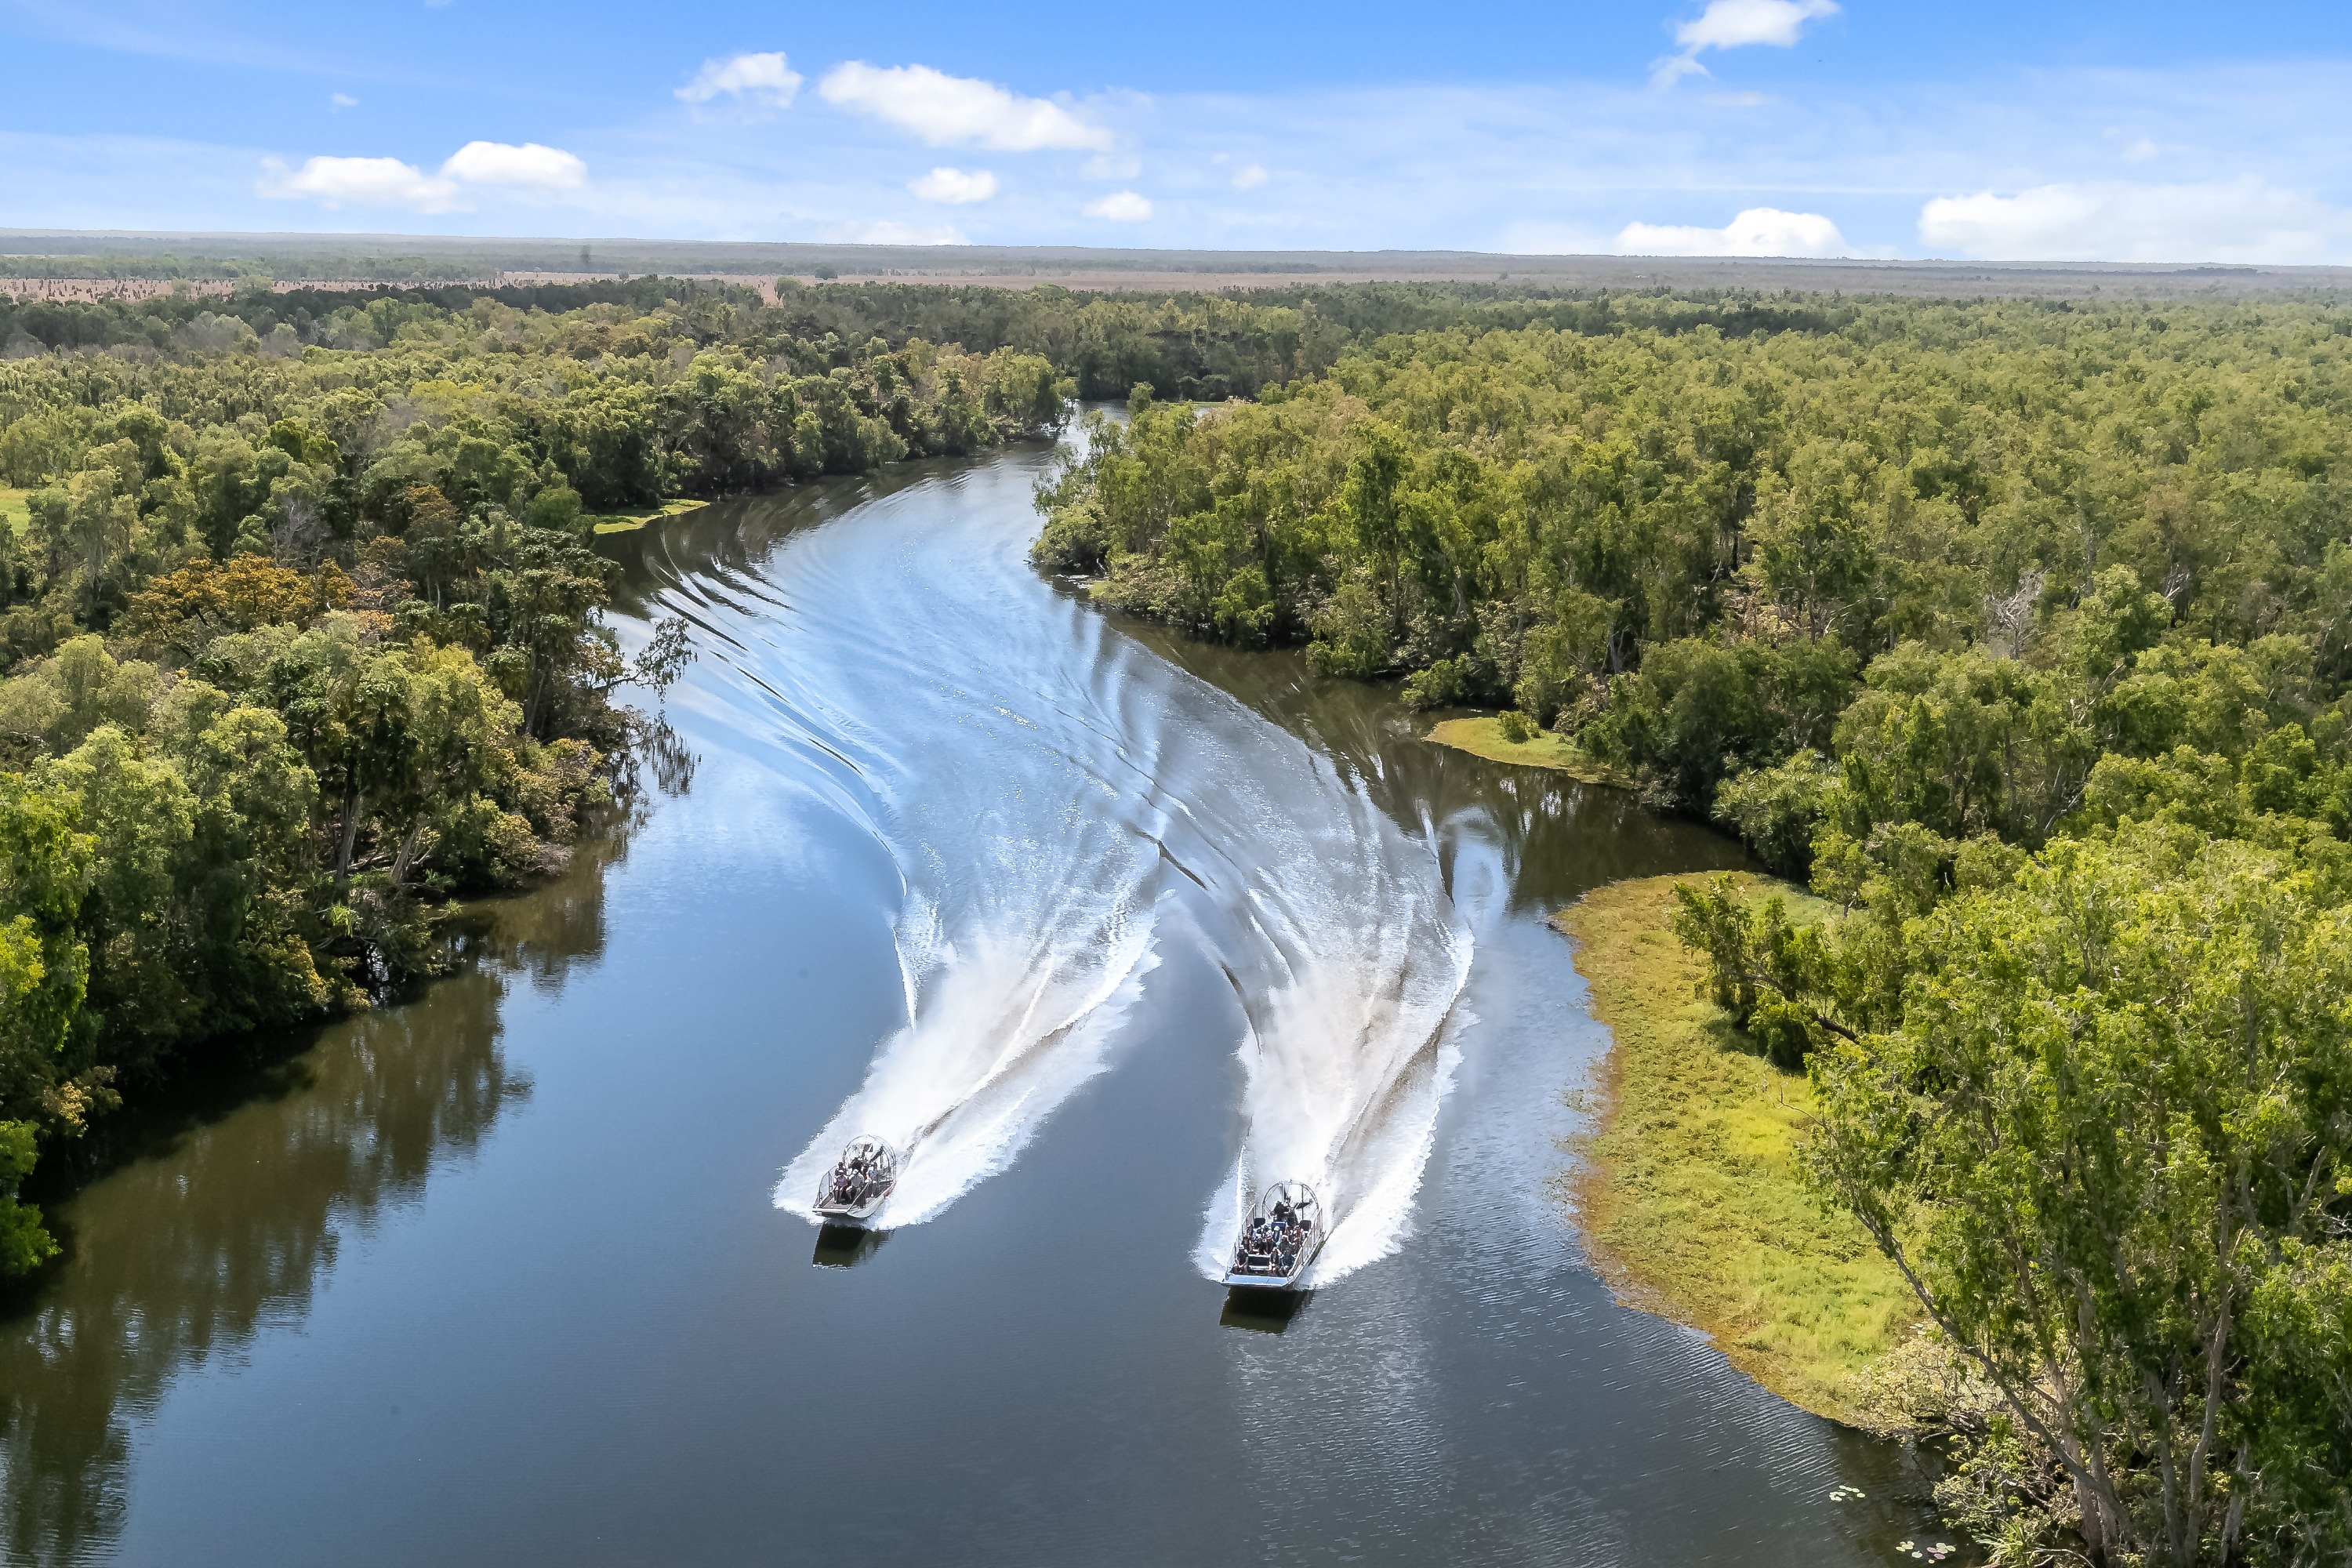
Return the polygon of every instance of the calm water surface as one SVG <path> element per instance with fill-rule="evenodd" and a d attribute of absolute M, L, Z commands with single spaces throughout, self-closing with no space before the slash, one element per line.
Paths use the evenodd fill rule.
<path fill-rule="evenodd" d="M 678 743 L 642 823 L 586 849 L 561 883 L 503 904 L 470 971 L 340 1026 L 246 1098 L 60 1205 L 69 1258 L 0 1321 L 0 1487 L 7 1562 L 164 1564 L 1168 1563 L 1864 1563 L 1925 1523 L 1903 1455 L 1800 1414 L 1742 1379 L 1698 1336 L 1616 1306 L 1582 1261 L 1556 1192 L 1580 1119 L 1564 1100 L 1604 1045 L 1548 912 L 1612 878 L 1735 864 L 1726 840 L 1637 812 L 1624 796 L 1428 746 L 1383 693 L 1106 620 L 1026 568 L 1034 450 L 719 507 L 625 543 L 632 618 L 687 614 L 701 656 L 667 702 Z M 1248 1186 L 1287 1174 L 1315 1180 L 1339 1220 L 1304 1309 L 1280 1323 L 1236 1313 L 1204 1276 Z M 880 1244 L 828 1251 L 797 1209 L 844 1136 L 920 1137 Z"/>

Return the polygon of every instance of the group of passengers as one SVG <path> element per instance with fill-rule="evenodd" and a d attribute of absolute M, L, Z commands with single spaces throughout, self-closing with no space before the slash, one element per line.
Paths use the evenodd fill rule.
<path fill-rule="evenodd" d="M 1246 1226 L 1240 1245 L 1235 1272 L 1279 1276 L 1286 1276 L 1293 1272 L 1311 1228 L 1311 1216 L 1306 1204 L 1295 1205 L 1283 1197 L 1265 1214 L 1253 1215 Z"/>
<path fill-rule="evenodd" d="M 885 1151 L 876 1145 L 861 1143 L 853 1147 L 834 1168 L 822 1206 L 851 1208 L 860 1207 L 878 1194 L 891 1174 Z"/>

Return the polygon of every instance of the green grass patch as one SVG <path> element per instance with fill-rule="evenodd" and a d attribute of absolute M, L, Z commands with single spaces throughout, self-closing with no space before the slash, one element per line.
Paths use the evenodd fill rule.
<path fill-rule="evenodd" d="M 1592 892 L 1554 920 L 1575 942 L 1575 963 L 1590 985 L 1594 1016 L 1612 1031 L 1613 1047 L 1601 1075 L 1597 1131 L 1580 1142 L 1586 1164 L 1570 1184 L 1594 1262 L 1622 1300 L 1705 1330 L 1741 1370 L 1793 1404 L 1832 1419 L 1853 1420 L 1864 1394 L 1862 1376 L 1904 1339 L 1919 1314 L 1911 1292 L 1853 1218 L 1828 1208 L 1803 1185 L 1794 1151 L 1809 1106 L 1808 1082 L 1748 1052 L 1729 1017 L 1699 992 L 1704 963 L 1671 933 L 1675 877 L 1621 881 Z M 1785 882 L 1742 876 L 1756 897 L 1777 891 L 1790 900 L 1793 919 L 1820 914 L 1819 901 Z"/>
<path fill-rule="evenodd" d="M 1585 783 L 1622 786 L 1627 782 L 1616 773 L 1575 749 L 1562 736 L 1538 730 L 1529 741 L 1514 742 L 1502 736 L 1498 716 L 1447 720 L 1435 724 L 1425 739 L 1496 762 L 1548 768 L 1566 773 Z"/>
<path fill-rule="evenodd" d="M 635 531 L 662 519 L 700 510 L 708 502 L 688 499 L 675 499 L 652 507 L 619 512 L 583 514 L 598 534 Z"/>
<path fill-rule="evenodd" d="M 0 522 L 12 529 L 20 530 L 29 525 L 29 507 L 30 490 L 0 487 Z"/>

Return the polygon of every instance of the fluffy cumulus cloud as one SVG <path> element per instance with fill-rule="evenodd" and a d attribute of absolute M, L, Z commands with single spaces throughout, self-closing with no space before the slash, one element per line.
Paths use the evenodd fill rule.
<path fill-rule="evenodd" d="M 988 200 L 996 195 L 999 188 L 996 174 L 986 170 L 967 172 L 951 167 L 939 167 L 909 183 L 908 188 L 922 200 L 952 205 L 971 204 Z"/>
<path fill-rule="evenodd" d="M 1086 204 L 1082 210 L 1088 216 L 1113 222 L 1141 222 L 1152 216 L 1153 205 L 1147 198 L 1130 190 L 1123 190 Z"/>
<path fill-rule="evenodd" d="M 1789 47 L 1796 45 L 1808 23 L 1839 14 L 1840 6 L 1832 0 L 1712 0 L 1699 16 L 1676 25 L 1675 39 L 1682 52 L 1653 63 L 1653 82 L 1662 89 L 1685 75 L 1707 73 L 1697 57 L 1704 51 L 1758 46 Z"/>
<path fill-rule="evenodd" d="M 705 104 L 724 97 L 761 107 L 779 109 L 790 106 L 804 79 L 790 68 L 786 55 L 781 52 L 743 53 L 706 61 L 690 83 L 676 90 L 677 99 L 691 104 Z"/>
<path fill-rule="evenodd" d="M 574 190 L 583 186 L 586 180 L 586 166 L 581 159 L 567 152 L 533 142 L 514 145 L 478 140 L 467 143 L 443 164 L 442 175 L 473 184 L 507 186 L 545 191 Z"/>
<path fill-rule="evenodd" d="M 401 208 L 420 213 L 449 212 L 462 205 L 462 194 L 455 180 L 426 175 L 414 165 L 392 157 L 346 157 L 315 156 L 293 170 L 275 160 L 265 161 L 261 195 L 285 199 L 312 199 L 331 209 L 349 205 Z"/>
<path fill-rule="evenodd" d="M 2265 262 L 2322 261 L 2339 256 L 2352 241 L 2352 216 L 2309 195 L 2249 176 L 2233 181 L 2168 184 L 2094 182 L 2042 185 L 2007 195 L 1991 191 L 1930 200 L 1919 215 L 1918 237 L 1930 251 L 1986 259 Z"/>
<path fill-rule="evenodd" d="M 265 160 L 258 193 L 276 199 L 313 200 L 331 209 L 347 205 L 391 207 L 429 214 L 466 209 L 468 188 L 496 187 L 550 194 L 581 189 L 586 184 L 586 164 L 574 154 L 538 143 L 509 144 L 476 140 L 458 149 L 434 175 L 396 158 L 315 156 L 293 169 L 277 160 Z"/>
<path fill-rule="evenodd" d="M 1833 221 L 1819 214 L 1786 212 L 1770 206 L 1744 209 L 1721 229 L 1692 226 L 1660 226 L 1636 222 L 1626 226 L 1617 236 L 1613 247 L 1621 254 L 1687 257 L 1838 257 L 1853 252 Z"/>
<path fill-rule="evenodd" d="M 926 66 L 878 68 L 860 60 L 838 66 L 821 81 L 817 91 L 829 104 L 891 124 L 934 146 L 970 144 L 994 151 L 1023 152 L 1052 149 L 1108 151 L 1113 142 L 1109 131 L 1084 121 L 1059 102 L 1018 95 L 992 82 L 953 77 Z"/>

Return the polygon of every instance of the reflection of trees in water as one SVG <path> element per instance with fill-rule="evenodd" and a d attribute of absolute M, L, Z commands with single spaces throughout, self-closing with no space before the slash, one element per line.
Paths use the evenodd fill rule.
<path fill-rule="evenodd" d="M 576 965 L 599 960 L 605 942 L 604 903 L 606 872 L 626 857 L 630 831 L 640 818 L 635 812 L 599 833 L 583 837 L 564 874 L 551 883 L 484 907 L 491 916 L 471 946 L 474 952 L 499 967 L 527 974 L 534 988 L 547 994 L 560 988 Z"/>
<path fill-rule="evenodd" d="M 530 1084 L 508 1069 L 499 1042 L 503 967 L 548 987 L 602 948 L 604 871 L 621 851 L 617 834 L 583 844 L 571 869 L 552 886 L 499 903 L 481 945 L 490 962 L 425 988 L 414 1001 L 340 1023 L 278 1076 L 279 1092 L 250 1101 L 95 1184 L 62 1209 L 68 1257 L 0 1322 L 0 1549 L 9 1563 L 63 1563 L 101 1555 L 121 1527 L 127 1500 L 130 1425 L 155 1407 L 175 1373 L 239 1352 L 263 1325 L 299 1317 L 335 1259 L 342 1233 L 420 1199 L 435 1163 L 470 1153 Z"/>
<path fill-rule="evenodd" d="M 640 731 L 639 742 L 627 764 L 633 772 L 649 769 L 655 787 L 665 796 L 676 798 L 689 795 L 698 759 L 664 718 L 656 716 Z"/>

